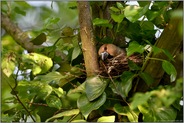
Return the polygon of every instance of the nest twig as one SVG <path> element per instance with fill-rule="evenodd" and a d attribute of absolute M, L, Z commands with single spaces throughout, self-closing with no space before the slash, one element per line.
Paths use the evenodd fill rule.
<path fill-rule="evenodd" d="M 112 76 L 116 76 L 121 75 L 124 71 L 128 71 L 129 70 L 128 61 L 129 60 L 130 60 L 136 64 L 140 66 L 141 65 L 142 65 L 143 60 L 141 56 L 138 53 L 138 55 L 136 54 L 129 56 L 131 57 L 122 56 L 121 54 L 115 57 L 110 59 L 106 59 L 105 61 L 101 61 L 100 64 L 100 75 L 107 77 L 108 75 Z"/>

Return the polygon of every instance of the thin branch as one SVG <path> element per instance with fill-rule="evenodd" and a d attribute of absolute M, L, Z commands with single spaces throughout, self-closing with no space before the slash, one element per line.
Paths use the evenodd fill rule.
<path fill-rule="evenodd" d="M 3 29 L 5 29 L 6 32 L 11 35 L 14 40 L 21 46 L 29 52 L 31 52 L 35 50 L 36 49 L 43 47 L 43 46 L 34 45 L 32 42 L 29 41 L 31 40 L 26 33 L 21 30 L 16 24 L 12 22 L 8 16 L 3 14 L 2 12 L 1 14 L 1 25 Z"/>
<path fill-rule="evenodd" d="M 16 92 L 13 88 L 9 83 L 10 82 L 7 82 L 10 88 L 12 89 L 13 95 L 15 95 L 15 96 L 18 101 L 26 111 L 34 122 L 36 122 L 34 118 L 33 117 L 30 112 L 22 102 L 18 96 Z"/>

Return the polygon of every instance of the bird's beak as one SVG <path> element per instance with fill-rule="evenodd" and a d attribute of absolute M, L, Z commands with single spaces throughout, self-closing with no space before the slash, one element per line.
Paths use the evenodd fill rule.
<path fill-rule="evenodd" d="M 107 52 L 102 52 L 101 55 L 101 59 L 104 60 L 108 57 L 109 53 Z"/>

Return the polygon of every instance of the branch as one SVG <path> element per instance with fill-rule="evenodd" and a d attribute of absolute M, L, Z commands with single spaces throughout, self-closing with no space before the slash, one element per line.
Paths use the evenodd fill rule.
<path fill-rule="evenodd" d="M 87 75 L 88 76 L 94 75 L 98 73 L 99 69 L 98 61 L 97 56 L 96 46 L 94 38 L 92 22 L 90 11 L 90 7 L 89 2 L 85 1 L 79 1 L 78 4 L 79 15 L 80 33 L 82 44 L 82 49 L 84 57 L 84 59 Z"/>
<path fill-rule="evenodd" d="M 178 28 L 180 27 L 179 23 L 183 21 L 181 19 L 171 18 L 170 22 L 169 22 L 167 27 L 166 27 L 158 40 L 156 41 L 155 46 L 157 46 L 159 48 L 165 49 L 169 51 L 172 55 L 173 56 L 177 54 L 178 50 L 180 50 L 183 42 L 182 41 L 182 37 L 178 32 Z M 168 59 L 166 55 L 163 54 L 165 53 L 160 53 L 158 54 L 151 54 L 149 59 L 144 63 L 143 67 L 143 72 L 145 72 L 149 74 L 153 77 L 155 81 L 154 82 L 150 87 L 156 87 L 160 82 L 164 74 L 164 70 L 162 68 L 162 62 L 157 60 L 153 60 L 152 58 L 162 59 L 166 60 Z M 140 80 L 137 87 L 137 91 L 141 91 L 143 92 L 147 90 L 149 88 L 147 84 L 140 79 Z M 182 9 L 183 4 L 181 1 L 180 4 L 178 8 Z"/>
<path fill-rule="evenodd" d="M 36 49 L 40 48 L 42 46 L 35 45 L 31 42 L 29 41 L 31 40 L 26 33 L 23 32 L 16 24 L 12 22 L 8 16 L 1 13 L 1 24 L 2 28 L 4 28 L 7 33 L 11 35 L 14 40 L 21 46 L 29 52 L 31 52 L 35 50 Z"/>

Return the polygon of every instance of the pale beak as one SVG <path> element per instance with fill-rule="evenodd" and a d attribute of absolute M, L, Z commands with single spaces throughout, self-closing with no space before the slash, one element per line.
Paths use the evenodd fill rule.
<path fill-rule="evenodd" d="M 104 62 L 105 58 L 106 60 L 109 55 L 109 53 L 105 51 L 106 52 L 102 52 L 101 54 L 101 58 Z"/>

